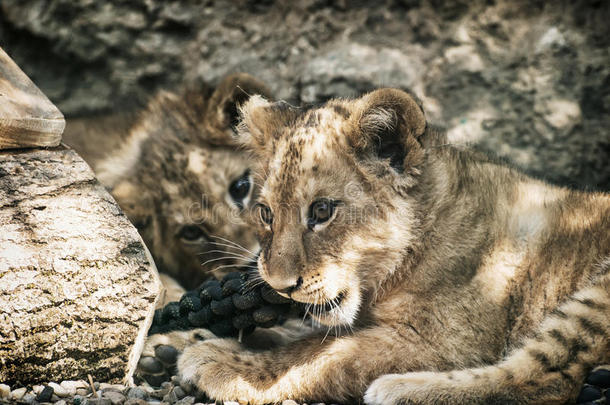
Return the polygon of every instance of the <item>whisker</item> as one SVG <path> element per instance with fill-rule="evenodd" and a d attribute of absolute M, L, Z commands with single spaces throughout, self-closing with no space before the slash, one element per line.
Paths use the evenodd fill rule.
<path fill-rule="evenodd" d="M 218 242 L 216 242 L 209 241 L 205 243 L 217 246 L 222 246 L 233 249 L 238 249 L 244 252 L 251 254 L 251 252 L 245 249 L 236 246 Z"/>
<path fill-rule="evenodd" d="M 234 260 L 235 259 L 240 259 L 240 257 L 228 256 L 225 256 L 221 257 L 208 260 L 202 263 L 201 264 L 202 267 L 209 263 L 216 261 L 230 259 Z"/>
<path fill-rule="evenodd" d="M 222 250 L 212 250 L 205 253 L 224 253 L 230 255 L 234 256 L 232 257 L 237 257 L 245 259 L 249 261 L 251 260 L 251 257 L 246 256 L 242 254 L 233 252 L 229 252 Z"/>
<path fill-rule="evenodd" d="M 219 239 L 234 246 L 250 253 L 254 255 L 256 255 L 257 254 L 253 252 L 243 246 L 242 246 L 236 242 L 217 235 L 209 235 L 215 238 Z"/>

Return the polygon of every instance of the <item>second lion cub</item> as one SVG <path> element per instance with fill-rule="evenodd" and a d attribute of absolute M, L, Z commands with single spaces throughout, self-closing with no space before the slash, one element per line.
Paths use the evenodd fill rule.
<path fill-rule="evenodd" d="M 595 365 L 610 360 L 610 196 L 598 193 L 583 193 L 550 186 L 476 154 L 448 146 L 445 135 L 427 124 L 423 111 L 411 94 L 386 88 L 350 101 L 334 100 L 317 109 L 299 109 L 253 97 L 244 106 L 239 140 L 262 162 L 259 175 L 264 179 L 254 210 L 261 250 L 258 266 L 261 277 L 282 294 L 305 304 L 313 318 L 337 332 L 326 336 L 313 336 L 264 352 L 247 351 L 231 340 L 213 339 L 186 348 L 178 363 L 180 373 L 214 398 L 262 404 L 290 398 L 304 401 L 365 399 L 368 404 L 563 403 L 575 398 L 587 372 Z"/>

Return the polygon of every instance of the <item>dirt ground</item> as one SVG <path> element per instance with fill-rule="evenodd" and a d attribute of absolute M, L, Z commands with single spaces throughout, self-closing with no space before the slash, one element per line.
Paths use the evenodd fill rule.
<path fill-rule="evenodd" d="M 228 72 L 246 71 L 266 81 L 279 97 L 293 103 L 318 102 L 331 97 L 355 95 L 381 85 L 409 88 L 421 97 L 430 121 L 447 127 L 452 143 L 469 143 L 482 150 L 490 151 L 534 175 L 559 184 L 589 189 L 610 190 L 610 28 L 610 1 L 472 1 L 410 0 L 377 2 L 336 0 L 272 1 L 176 1 L 144 0 L 101 2 L 90 0 L 2 0 L 0 7 L 0 44 L 68 117 L 100 113 L 143 98 L 158 88 L 170 88 L 200 79 L 212 83 Z"/>

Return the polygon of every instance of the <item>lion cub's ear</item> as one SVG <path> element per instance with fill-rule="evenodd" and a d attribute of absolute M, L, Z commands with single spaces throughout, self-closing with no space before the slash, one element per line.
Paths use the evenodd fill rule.
<path fill-rule="evenodd" d="M 238 73 L 227 76 L 221 81 L 209 100 L 208 106 L 205 117 L 206 122 L 209 129 L 208 139 L 218 143 L 234 143 L 235 129 L 239 121 L 239 107 L 251 97 L 255 95 L 262 95 L 270 99 L 271 94 L 268 88 L 261 82 L 248 74 L 242 73 Z"/>
<path fill-rule="evenodd" d="M 423 110 L 417 100 L 411 95 L 401 90 L 388 88 L 374 91 L 364 96 L 355 102 L 355 110 L 348 124 L 347 133 L 348 139 L 359 155 L 384 159 L 389 159 L 390 164 L 397 172 L 403 172 L 417 165 L 423 158 L 424 153 L 418 138 L 426 131 L 426 120 Z"/>
<path fill-rule="evenodd" d="M 259 156 L 264 156 L 266 152 L 272 149 L 273 141 L 279 137 L 282 130 L 294 124 L 296 116 L 296 109 L 284 101 L 270 102 L 264 98 L 259 96 L 253 96 L 240 108 L 242 120 L 238 128 L 238 142 Z"/>

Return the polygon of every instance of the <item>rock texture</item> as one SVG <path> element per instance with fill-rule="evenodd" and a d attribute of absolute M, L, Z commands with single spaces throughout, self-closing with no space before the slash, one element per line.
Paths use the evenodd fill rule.
<path fill-rule="evenodd" d="M 136 365 L 153 314 L 155 302 L 161 289 L 155 266 L 137 232 L 107 192 L 97 181 L 87 164 L 70 149 L 62 146 L 46 150 L 21 150 L 0 152 L 0 383 L 23 384 L 41 381 L 57 381 L 84 378 L 89 374 L 103 381 L 129 381 Z"/>
<path fill-rule="evenodd" d="M 610 24 L 610 2 L 604 1 L 447 0 L 389 0 L 373 2 L 336 0 L 273 1 L 145 0 L 102 2 L 89 0 L 3 0 L 0 5 L 0 43 L 61 110 L 69 117 L 112 109 L 122 101 L 141 98 L 159 87 L 175 87 L 183 81 L 202 79 L 213 83 L 228 72 L 247 71 L 270 84 L 276 95 L 293 103 L 321 101 L 329 97 L 353 95 L 381 85 L 411 88 L 421 97 L 431 121 L 448 127 L 451 143 L 474 143 L 480 150 L 491 151 L 535 175 L 557 183 L 589 188 L 610 189 L 610 138 L 606 129 L 610 126 Z"/>
<path fill-rule="evenodd" d="M 65 121 L 63 115 L 29 79 L 0 47 L 0 149 L 5 149 L 23 147 L 48 146 L 58 146 L 61 141 L 61 135 L 65 127 Z"/>

